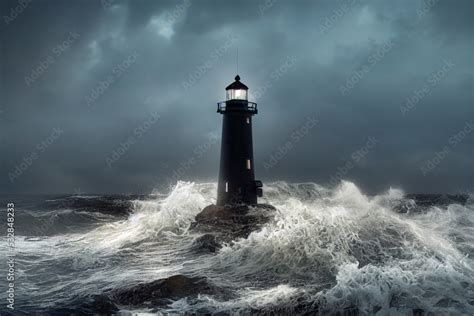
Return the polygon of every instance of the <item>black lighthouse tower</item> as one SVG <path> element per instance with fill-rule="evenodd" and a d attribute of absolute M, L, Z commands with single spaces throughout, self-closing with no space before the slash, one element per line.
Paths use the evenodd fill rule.
<path fill-rule="evenodd" d="M 255 180 L 252 133 L 252 117 L 258 113 L 256 103 L 248 101 L 248 87 L 240 81 L 240 77 L 237 75 L 234 82 L 226 87 L 226 101 L 217 103 L 217 112 L 223 115 L 220 166 L 219 174 L 217 204 L 218 206 L 246 204 L 247 205 L 257 205 L 257 196 L 262 196 L 262 182 Z"/>
<path fill-rule="evenodd" d="M 235 82 L 226 87 L 226 101 L 217 103 L 217 112 L 223 115 L 220 164 L 217 198 L 217 203 L 205 207 L 195 218 L 195 227 L 199 227 L 205 231 L 212 231 L 211 236 L 203 235 L 204 240 L 198 241 L 207 247 L 214 247 L 213 242 L 228 241 L 234 238 L 245 236 L 271 218 L 275 208 L 268 204 L 257 204 L 257 197 L 262 197 L 262 181 L 255 181 L 252 132 L 252 117 L 257 114 L 257 104 L 248 100 L 248 87 L 240 81 L 240 77 L 236 75 Z"/>

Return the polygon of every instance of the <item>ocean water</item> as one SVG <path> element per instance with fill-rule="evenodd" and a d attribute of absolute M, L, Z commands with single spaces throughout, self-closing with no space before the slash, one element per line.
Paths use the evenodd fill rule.
<path fill-rule="evenodd" d="M 180 182 L 168 192 L 156 192 L 147 196 L 54 196 L 2 197 L 15 202 L 16 253 L 15 312 L 7 309 L 5 276 L 0 278 L 0 315 L 58 314 L 81 313 L 81 306 L 93 297 L 113 289 L 122 289 L 175 275 L 206 278 L 208 282 L 221 290 L 214 293 L 198 294 L 171 301 L 164 305 L 117 306 L 120 315 L 144 314 L 217 314 L 221 315 L 262 314 L 313 314 L 317 309 L 322 316 L 349 311 L 361 315 L 411 315 L 417 310 L 426 315 L 474 315 L 474 196 L 408 195 L 396 188 L 375 196 L 364 195 L 355 184 L 343 181 L 338 187 L 331 189 L 312 183 L 297 184 L 278 182 L 266 184 L 261 202 L 271 204 L 277 208 L 269 221 L 246 237 L 224 243 L 216 252 L 195 251 L 195 240 L 204 234 L 192 228 L 194 218 L 204 207 L 215 202 L 216 184 Z M 0 258 L 5 258 L 7 253 L 6 240 L 0 242 Z M 2 230 L 6 228 L 6 213 L 1 209 Z M 6 259 L 0 259 L 0 271 L 7 271 Z"/>

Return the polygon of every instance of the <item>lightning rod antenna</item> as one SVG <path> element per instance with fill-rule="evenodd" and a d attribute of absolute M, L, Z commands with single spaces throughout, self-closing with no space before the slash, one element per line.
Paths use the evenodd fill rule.
<path fill-rule="evenodd" d="M 239 50 L 238 52 L 238 48 L 237 46 L 237 50 L 236 61 L 237 73 L 236 73 L 238 76 L 239 72 L 239 67 L 238 60 L 239 62 L 238 57 Z"/>

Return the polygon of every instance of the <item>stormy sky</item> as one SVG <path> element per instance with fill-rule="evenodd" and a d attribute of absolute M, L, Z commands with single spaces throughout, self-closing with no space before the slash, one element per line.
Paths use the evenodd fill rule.
<path fill-rule="evenodd" d="M 259 113 L 253 121 L 256 177 L 264 181 L 316 182 L 325 185 L 335 185 L 341 178 L 353 181 L 369 194 L 395 187 L 410 192 L 454 192 L 474 189 L 474 106 L 473 102 L 474 2 L 469 0 L 383 1 L 303 1 L 265 0 L 243 1 L 188 0 L 166 1 L 78 1 L 8 0 L 1 2 L 0 110 L 1 150 L 1 193 L 149 193 L 155 188 L 167 188 L 178 180 L 213 181 L 217 179 L 222 118 L 216 111 L 216 103 L 225 99 L 225 88 L 236 76 L 238 48 L 238 70 L 243 82 L 249 86 L 250 100 L 258 101 Z"/>

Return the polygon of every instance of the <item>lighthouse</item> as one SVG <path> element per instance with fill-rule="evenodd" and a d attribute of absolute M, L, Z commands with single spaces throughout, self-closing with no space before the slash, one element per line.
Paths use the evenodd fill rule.
<path fill-rule="evenodd" d="M 250 232 L 269 220 L 276 210 L 272 205 L 258 203 L 257 198 L 262 196 L 262 182 L 255 180 L 255 165 L 253 153 L 252 124 L 253 118 L 258 112 L 256 103 L 248 101 L 248 87 L 240 81 L 240 77 L 237 75 L 234 82 L 226 87 L 226 100 L 221 102 L 217 103 L 217 112 L 223 116 L 221 144 L 220 164 L 217 193 L 217 203 L 205 207 L 195 218 L 194 228 L 198 227 L 203 231 L 211 232 L 210 237 L 207 233 L 198 243 L 203 243 L 212 249 L 216 240 L 228 241 L 238 237 L 246 237 Z"/>
<path fill-rule="evenodd" d="M 252 124 L 253 118 L 258 112 L 256 103 L 248 101 L 248 87 L 240 81 L 240 77 L 237 75 L 234 82 L 226 87 L 226 100 L 222 102 L 217 103 L 217 112 L 223 115 L 219 176 L 218 182 L 217 203 L 218 206 L 247 204 L 245 205 L 257 205 L 257 197 L 262 197 L 262 182 L 255 180 L 252 131 Z"/>

